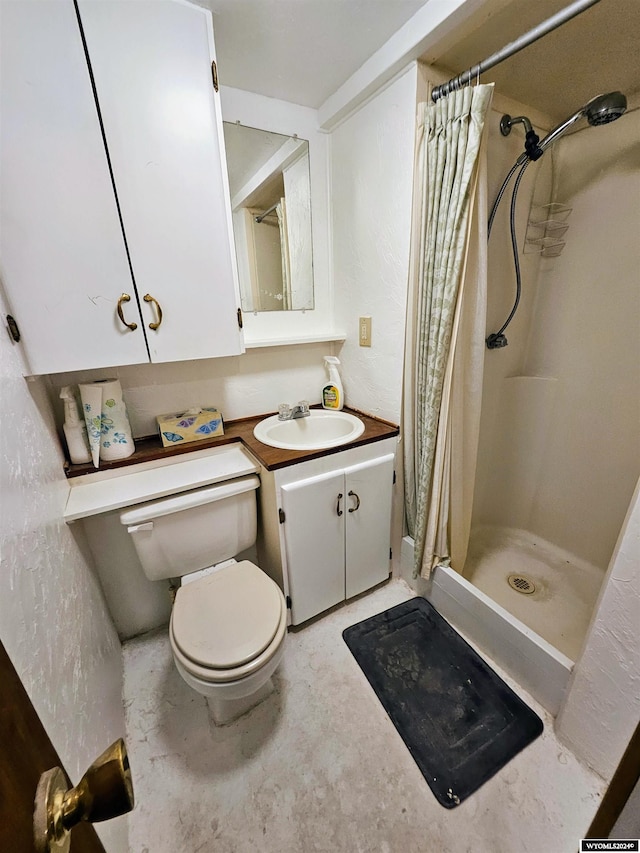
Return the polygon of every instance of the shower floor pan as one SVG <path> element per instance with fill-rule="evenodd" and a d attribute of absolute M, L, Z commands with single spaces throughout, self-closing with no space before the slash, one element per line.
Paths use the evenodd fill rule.
<path fill-rule="evenodd" d="M 581 604 L 573 610 L 569 621 L 576 619 L 575 613 L 579 612 L 576 625 L 567 631 L 563 626 L 558 632 L 571 636 L 574 650 L 571 657 L 511 611 L 521 612 L 528 607 L 538 614 L 538 622 L 566 624 L 568 606 L 573 607 L 567 596 L 567 573 L 546 564 L 528 562 L 522 542 L 523 531 L 510 531 L 498 528 L 482 528 L 474 530 L 466 572 L 473 578 L 474 582 L 447 567 L 439 566 L 434 570 L 432 581 L 424 594 L 442 615 L 503 667 L 553 715 L 558 713 L 575 661 L 585 635 L 603 574 L 596 569 L 580 574 L 585 582 L 581 590 Z M 536 584 L 537 593 L 524 595 L 509 586 L 507 579 L 510 574 L 524 575 Z M 405 537 L 402 547 L 403 576 L 410 577 L 413 560 L 413 539 Z M 550 579 L 558 581 L 564 592 L 552 591 L 549 586 Z M 476 585 L 478 579 L 485 590 Z"/>
<path fill-rule="evenodd" d="M 593 610 L 604 576 L 604 572 L 526 531 L 494 526 L 478 526 L 473 529 L 464 575 L 469 581 L 573 661 L 577 659 L 587 632 Z M 515 576 L 524 580 L 523 584 L 510 585 L 507 578 Z M 530 593 L 525 585 L 527 581 L 535 588 Z"/>

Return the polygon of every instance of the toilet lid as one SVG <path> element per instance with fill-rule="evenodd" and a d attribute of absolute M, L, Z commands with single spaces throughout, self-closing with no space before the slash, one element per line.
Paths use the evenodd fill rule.
<path fill-rule="evenodd" d="M 238 667 L 252 660 L 265 650 L 274 638 L 281 620 L 282 607 L 280 590 L 268 576 L 249 561 L 243 561 L 222 569 L 180 588 L 173 607 L 172 620 L 173 637 L 181 652 L 191 660 L 206 667 L 223 669 Z"/>

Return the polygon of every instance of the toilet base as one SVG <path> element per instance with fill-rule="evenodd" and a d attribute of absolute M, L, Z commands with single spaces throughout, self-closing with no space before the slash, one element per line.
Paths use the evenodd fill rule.
<path fill-rule="evenodd" d="M 274 689 L 272 676 L 282 659 L 284 652 L 286 633 L 271 660 L 263 668 L 252 674 L 235 682 L 219 683 L 206 682 L 194 676 L 185 669 L 176 657 L 174 660 L 177 670 L 188 685 L 206 698 L 215 725 L 226 725 L 246 713 L 265 699 Z"/>
<path fill-rule="evenodd" d="M 236 720 L 258 705 L 275 690 L 271 676 L 266 683 L 251 695 L 233 699 L 224 699 L 217 696 L 207 695 L 206 699 L 210 712 L 211 717 L 216 726 L 226 725 Z"/>

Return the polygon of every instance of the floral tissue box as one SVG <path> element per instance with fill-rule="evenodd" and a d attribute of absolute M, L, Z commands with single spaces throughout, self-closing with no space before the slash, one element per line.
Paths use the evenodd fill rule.
<path fill-rule="evenodd" d="M 174 413 L 157 416 L 158 427 L 163 446 L 167 447 L 182 443 L 191 442 L 223 435 L 224 431 L 222 414 L 215 408 L 208 407 L 200 409 L 191 409 L 182 413 Z"/>

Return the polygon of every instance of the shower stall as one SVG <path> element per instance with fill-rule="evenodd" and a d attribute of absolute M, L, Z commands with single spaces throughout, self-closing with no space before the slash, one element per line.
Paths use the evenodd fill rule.
<path fill-rule="evenodd" d="M 520 175 L 517 200 L 511 211 L 508 199 L 497 208 L 489 244 L 487 330 L 480 436 L 469 552 L 462 572 L 439 565 L 423 593 L 451 621 L 503 665 L 550 711 L 556 714 L 589 628 L 598 596 L 640 472 L 640 290 L 637 279 L 640 268 L 640 113 L 637 95 L 625 114 L 617 93 L 606 100 L 596 98 L 548 134 L 541 128 L 532 129 L 519 115 L 505 134 L 507 121 L 495 107 L 489 116 L 489 198 L 493 201 L 514 162 L 525 163 L 522 152 L 528 129 L 543 140 L 544 155 Z M 412 540 L 403 541 L 403 566 L 411 565 Z M 606 117 L 621 119 L 606 127 L 590 127 L 605 122 L 603 109 L 612 106 Z M 587 108 L 594 105 L 600 112 L 594 121 Z M 518 276 L 514 269 L 513 242 L 517 249 Z M 504 318 L 510 319 L 507 347 Z"/>

